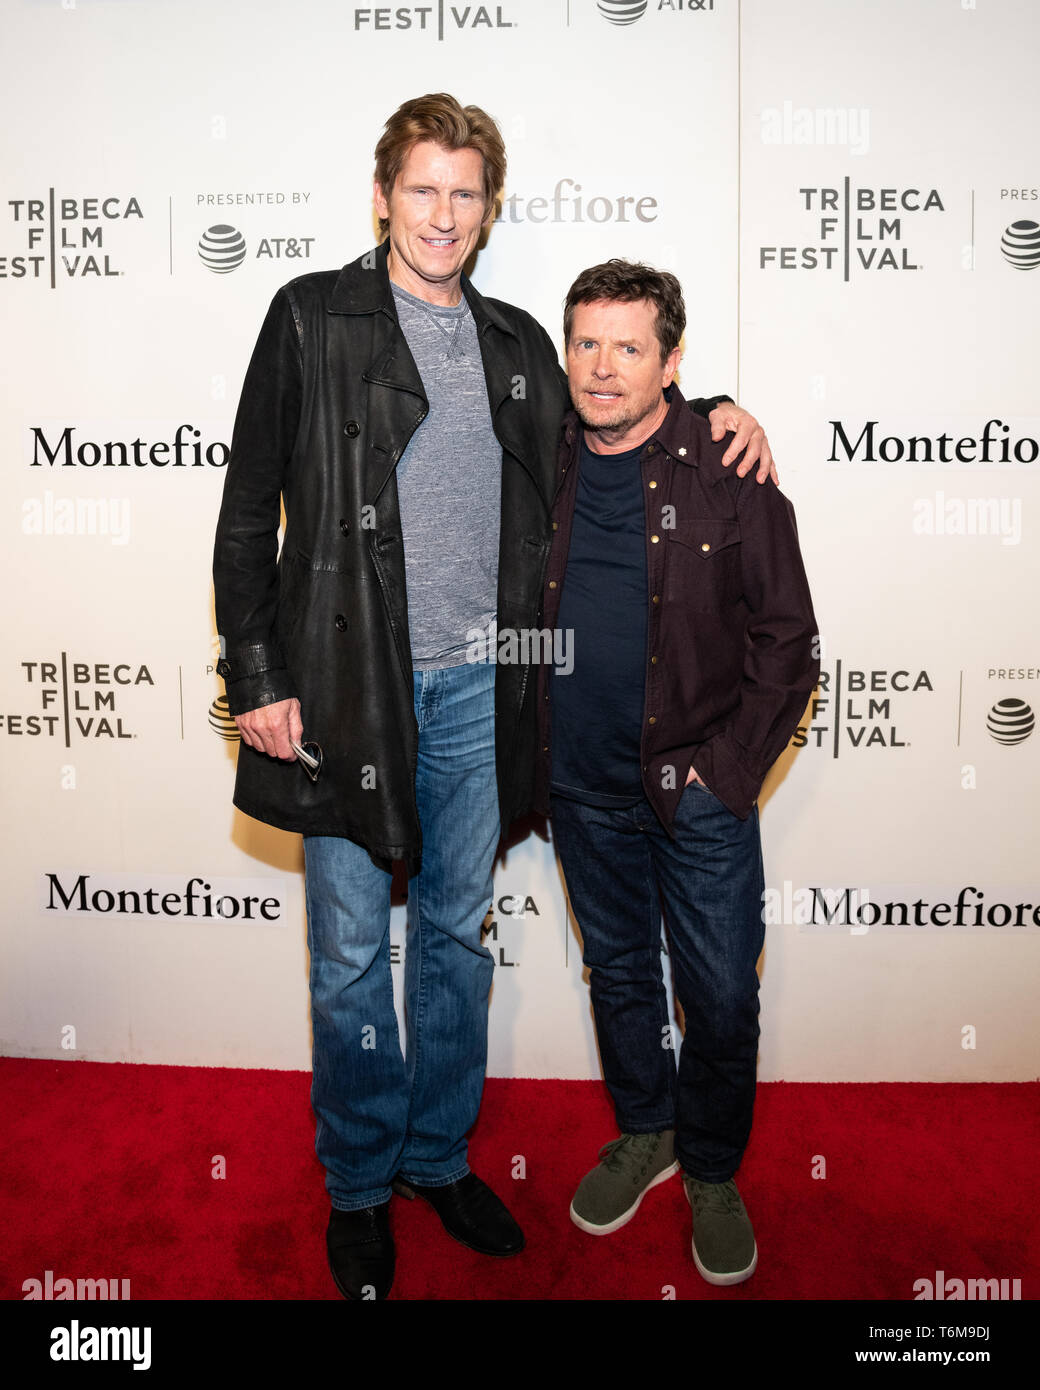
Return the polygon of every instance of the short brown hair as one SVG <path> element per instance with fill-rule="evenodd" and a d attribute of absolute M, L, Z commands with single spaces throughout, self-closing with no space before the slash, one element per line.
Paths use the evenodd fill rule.
<path fill-rule="evenodd" d="M 388 202 L 396 180 L 413 145 L 421 141 L 431 141 L 449 150 L 473 148 L 482 156 L 485 214 L 492 208 L 504 185 L 506 169 L 505 147 L 497 124 L 485 111 L 473 104 L 464 108 L 451 94 L 435 93 L 412 99 L 402 104 L 387 121 L 384 132 L 375 149 L 375 178 Z M 386 237 L 389 227 L 389 219 L 379 218 L 381 236 Z"/>
<path fill-rule="evenodd" d="M 624 303 L 646 300 L 656 307 L 655 333 L 659 341 L 662 365 L 672 350 L 679 346 L 686 324 L 685 307 L 680 284 L 676 277 L 668 272 L 656 270 L 647 265 L 616 258 L 584 270 L 573 283 L 566 297 L 564 312 L 565 343 L 569 344 L 575 308 L 580 304 L 602 301 Z"/>

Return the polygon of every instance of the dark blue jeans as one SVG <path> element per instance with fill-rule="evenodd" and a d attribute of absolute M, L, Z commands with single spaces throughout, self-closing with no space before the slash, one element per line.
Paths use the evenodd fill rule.
<path fill-rule="evenodd" d="M 759 1009 L 756 964 L 765 937 L 762 908 L 764 884 L 757 807 L 745 822 L 737 818 L 709 791 L 694 782 L 682 792 L 671 839 L 646 799 L 628 809 L 603 809 L 556 796 L 552 798 L 553 837 L 565 875 L 569 898 L 582 935 L 604 1077 L 614 1102 L 617 1125 L 624 1134 L 676 1129 L 676 1156 L 685 1172 L 702 1181 L 723 1182 L 735 1175 L 750 1135 L 755 1092 Z M 663 910 L 675 992 L 686 1018 L 677 1070 L 661 964 L 661 911 Z"/>

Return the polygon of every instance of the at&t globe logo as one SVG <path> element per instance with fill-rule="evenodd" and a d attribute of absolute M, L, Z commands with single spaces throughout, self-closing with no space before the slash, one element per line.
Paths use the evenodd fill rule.
<path fill-rule="evenodd" d="M 241 233 L 235 228 L 226 224 L 217 224 L 207 229 L 198 243 L 199 256 L 205 266 L 214 273 L 225 274 L 237 269 L 246 257 L 246 242 Z"/>
<path fill-rule="evenodd" d="M 1001 239 L 1001 251 L 1006 261 L 1016 268 L 1026 270 L 1035 269 L 1040 263 L 1040 224 L 1031 220 L 1019 220 L 1006 227 Z"/>
<path fill-rule="evenodd" d="M 230 742 L 238 740 L 240 736 L 234 717 L 230 713 L 228 707 L 228 699 L 226 695 L 217 697 L 209 707 L 208 720 L 210 729 L 220 737 Z"/>
<path fill-rule="evenodd" d="M 648 0 L 598 0 L 597 7 L 600 14 L 612 24 L 620 26 L 632 25 L 646 13 Z"/>
<path fill-rule="evenodd" d="M 997 702 L 988 713 L 987 720 L 987 730 L 996 742 L 1006 745 L 1014 745 L 1024 742 L 1031 734 L 1035 726 L 1035 716 L 1030 706 L 1021 698 L 1009 697 Z"/>

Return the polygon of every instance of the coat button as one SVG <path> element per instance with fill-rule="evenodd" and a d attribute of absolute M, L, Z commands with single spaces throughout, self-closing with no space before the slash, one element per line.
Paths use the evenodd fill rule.
<path fill-rule="evenodd" d="M 657 723 L 656 716 L 650 716 L 648 722 L 651 726 Z"/>
<path fill-rule="evenodd" d="M 655 534 L 650 536 L 651 543 L 655 544 L 659 543 L 659 536 Z"/>
<path fill-rule="evenodd" d="M 342 533 L 345 535 L 349 535 L 349 522 L 345 519 L 340 519 L 339 525 Z"/>
<path fill-rule="evenodd" d="M 655 452 L 656 444 L 650 443 L 647 447 L 646 454 L 651 454 Z"/>
<path fill-rule="evenodd" d="M 654 665 L 658 664 L 658 657 L 655 655 L 651 657 L 651 664 Z"/>
<path fill-rule="evenodd" d="M 677 452 L 679 457 L 685 457 L 687 453 L 687 450 L 684 446 L 679 448 Z"/>
<path fill-rule="evenodd" d="M 338 630 L 343 631 L 347 630 L 348 623 L 346 617 L 342 614 L 337 614 L 335 620 L 335 624 Z"/>
<path fill-rule="evenodd" d="M 554 532 L 558 530 L 558 522 L 554 521 L 552 524 L 552 528 Z"/>
<path fill-rule="evenodd" d="M 360 432 L 360 424 L 355 420 L 349 420 L 344 427 L 344 431 L 346 435 L 352 438 L 357 437 Z"/>
<path fill-rule="evenodd" d="M 651 489 L 656 489 L 658 485 L 656 480 L 650 480 L 647 486 Z"/>
<path fill-rule="evenodd" d="M 709 552 L 711 548 L 710 544 L 705 542 L 701 546 L 701 551 L 705 553 Z"/>
<path fill-rule="evenodd" d="M 550 590 L 555 590 L 557 587 L 557 581 L 550 581 L 548 586 Z"/>
<path fill-rule="evenodd" d="M 660 603 L 660 597 L 656 594 L 652 596 L 652 602 L 655 606 Z"/>

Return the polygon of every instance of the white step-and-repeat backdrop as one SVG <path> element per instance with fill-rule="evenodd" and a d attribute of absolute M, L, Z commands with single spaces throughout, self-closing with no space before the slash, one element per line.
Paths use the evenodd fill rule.
<path fill-rule="evenodd" d="M 501 215 L 473 274 L 480 290 L 530 308 L 559 342 L 562 297 L 578 270 L 616 254 L 676 271 L 690 310 L 681 381 L 687 394 L 732 393 L 766 424 L 798 522 L 823 638 L 823 679 L 791 747 L 771 774 L 761 805 L 768 885 L 760 1076 L 767 1080 L 1010 1080 L 1036 1077 L 1040 886 L 1036 849 L 1040 687 L 1038 608 L 1040 169 L 1036 156 L 1035 65 L 1040 16 L 1031 0 L 742 0 L 506 0 L 500 5 L 178 0 L 41 0 L 6 7 L 0 262 L 5 639 L 0 654 L 0 743 L 4 765 L 2 1052 L 26 1056 L 295 1068 L 310 1066 L 301 842 L 232 810 L 235 743 L 215 667 L 210 556 L 238 387 L 274 288 L 307 270 L 340 266 L 373 244 L 372 152 L 385 118 L 404 98 L 439 89 L 488 108 L 502 125 L 511 162 Z M 500 866 L 487 942 L 499 962 L 491 1009 L 491 1075 L 595 1077 L 599 1071 L 580 947 L 550 844 L 532 834 Z M 401 955 L 404 907 L 392 925 Z"/>

